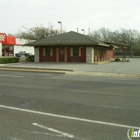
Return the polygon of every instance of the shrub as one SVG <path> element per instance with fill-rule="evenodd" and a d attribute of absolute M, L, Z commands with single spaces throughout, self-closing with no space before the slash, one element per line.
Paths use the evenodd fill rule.
<path fill-rule="evenodd" d="M 8 58 L 0 58 L 0 64 L 13 63 L 18 63 L 19 62 L 19 58 L 13 57 L 8 57 L 10 58 L 6 57 Z"/>
<path fill-rule="evenodd" d="M 30 55 L 25 59 L 28 61 L 34 61 L 34 55 Z"/>
<path fill-rule="evenodd" d="M 121 59 L 119 58 L 115 58 L 115 61 L 121 61 Z"/>
<path fill-rule="evenodd" d="M 130 62 L 130 60 L 128 59 L 125 61 Z"/>

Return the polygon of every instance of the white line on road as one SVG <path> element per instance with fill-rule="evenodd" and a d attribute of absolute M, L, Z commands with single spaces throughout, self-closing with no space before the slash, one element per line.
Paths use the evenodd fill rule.
<path fill-rule="evenodd" d="M 42 115 L 49 116 L 53 117 L 66 119 L 78 121 L 86 122 L 98 124 L 103 125 L 114 126 L 114 127 L 129 128 L 140 129 L 140 127 L 134 126 L 125 125 L 121 124 L 112 123 L 99 121 L 95 120 L 92 120 L 80 118 L 73 117 L 60 115 L 48 113 L 36 111 L 32 110 L 24 109 L 13 107 L 2 105 L 0 105 L 0 108 L 4 108 L 13 110 L 25 112 L 37 114 Z"/>
<path fill-rule="evenodd" d="M 32 123 L 32 125 L 45 129 L 50 131 L 53 132 L 57 133 L 63 136 L 63 137 L 74 138 L 76 136 L 66 133 L 65 133 L 61 131 L 51 128 L 41 125 L 37 123 Z"/>
<path fill-rule="evenodd" d="M 10 138 L 10 140 L 20 140 L 22 139 L 16 138 Z"/>
<path fill-rule="evenodd" d="M 49 133 L 42 132 L 34 131 L 29 132 L 28 130 L 29 133 L 39 134 L 40 135 L 44 135 L 56 137 L 62 137 L 60 138 L 65 137 L 61 134 L 57 134 Z M 88 140 L 90 139 L 86 139 L 75 137 L 73 138 L 76 140 Z"/>
<path fill-rule="evenodd" d="M 63 136 L 59 134 L 55 134 L 42 132 L 35 131 L 32 131 L 28 133 L 32 133 L 42 135 L 47 135 L 55 137 L 63 137 Z"/>
<path fill-rule="evenodd" d="M 0 77 L 5 77 L 18 78 L 24 78 L 24 76 L 18 76 L 6 75 L 0 75 Z"/>

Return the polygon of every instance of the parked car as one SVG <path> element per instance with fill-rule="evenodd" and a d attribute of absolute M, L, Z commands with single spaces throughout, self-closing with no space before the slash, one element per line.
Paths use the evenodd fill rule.
<path fill-rule="evenodd" d="M 20 51 L 20 52 L 15 54 L 16 57 L 26 57 L 30 55 L 31 54 L 24 52 L 26 51 Z"/>

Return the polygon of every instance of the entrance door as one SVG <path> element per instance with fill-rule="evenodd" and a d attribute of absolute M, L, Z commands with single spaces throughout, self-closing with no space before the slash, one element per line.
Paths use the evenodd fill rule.
<path fill-rule="evenodd" d="M 81 62 L 86 62 L 86 48 L 84 47 L 82 48 L 81 49 Z"/>
<path fill-rule="evenodd" d="M 64 48 L 59 48 L 59 62 L 64 62 L 64 57 L 65 53 L 64 52 Z"/>

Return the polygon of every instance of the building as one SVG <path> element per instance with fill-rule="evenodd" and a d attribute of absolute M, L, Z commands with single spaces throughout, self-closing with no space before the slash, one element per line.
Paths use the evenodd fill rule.
<path fill-rule="evenodd" d="M 105 61 L 114 59 L 115 55 L 114 48 L 114 46 L 103 42 L 93 38 L 89 37 L 89 36 L 74 32 L 75 31 L 70 31 L 70 32 L 62 34 L 56 35 L 39 40 L 29 43 L 28 43 L 23 46 L 34 46 L 35 52 L 35 62 L 75 62 L 88 63 L 92 63 L 101 61 Z"/>
<path fill-rule="evenodd" d="M 29 42 L 29 41 L 24 39 L 20 39 L 13 36 L 8 36 L 4 33 L 0 33 L 0 57 L 3 56 L 15 56 L 15 54 L 20 52 L 21 51 L 26 51 L 26 52 L 31 54 L 34 55 L 34 47 L 32 46 L 28 47 L 30 46 L 24 46 L 22 45 Z"/>

